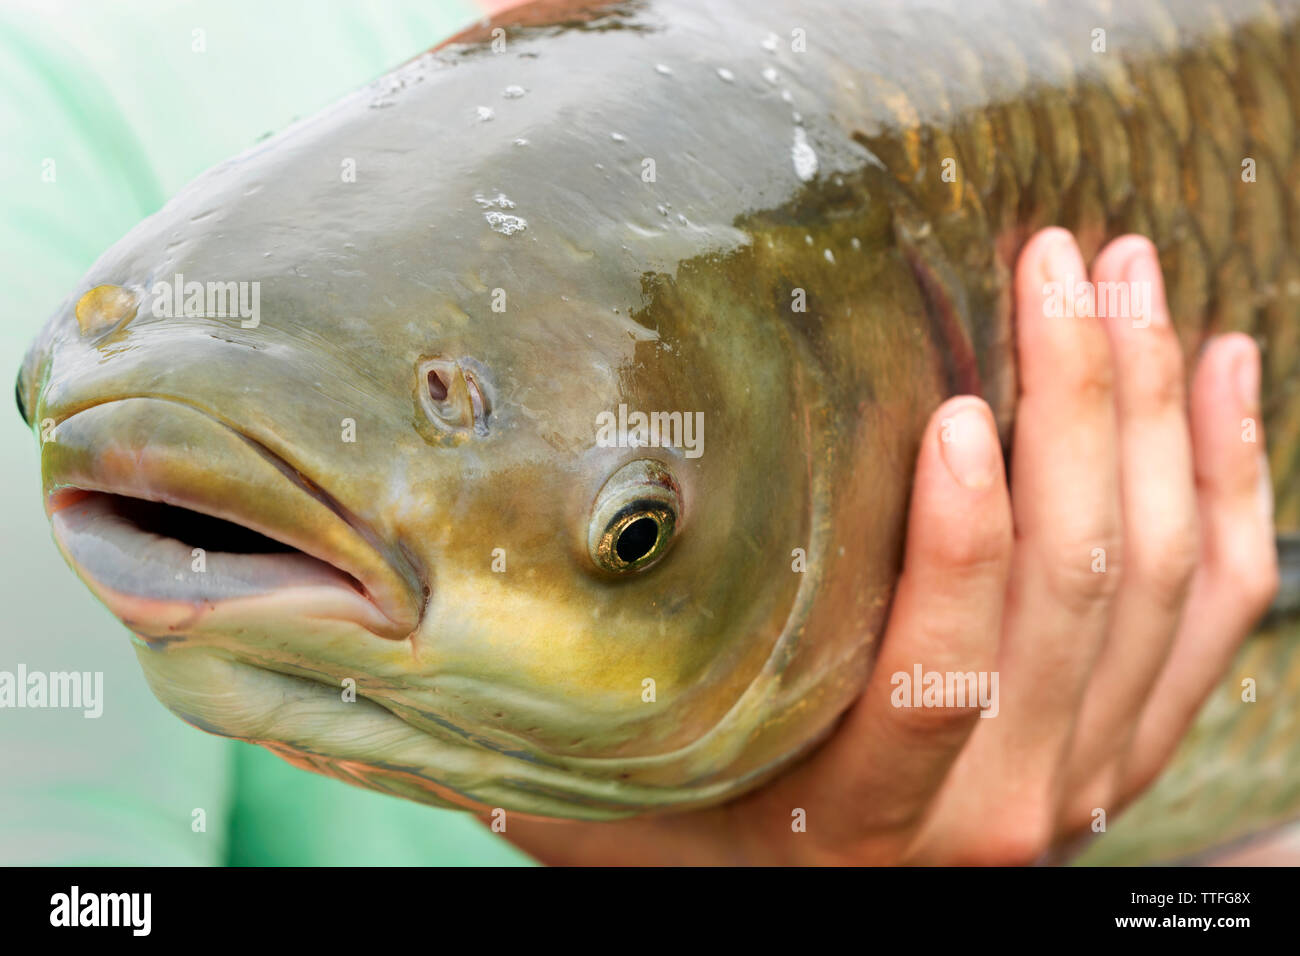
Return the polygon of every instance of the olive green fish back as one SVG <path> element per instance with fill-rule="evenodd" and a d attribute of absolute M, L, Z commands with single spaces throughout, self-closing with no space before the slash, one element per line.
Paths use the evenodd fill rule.
<path fill-rule="evenodd" d="M 926 37 L 934 51 L 913 75 L 870 77 L 869 89 L 894 115 L 897 128 L 859 136 L 919 205 L 966 289 L 971 332 L 985 389 L 1005 420 L 1015 395 L 999 368 L 1013 363 L 1009 276 L 1017 251 L 1032 233 L 1045 225 L 1061 224 L 1075 233 L 1089 262 L 1110 237 L 1136 231 L 1153 238 L 1164 266 L 1170 307 L 1190 358 L 1212 334 L 1235 330 L 1256 336 L 1264 350 L 1264 410 L 1280 529 L 1300 529 L 1300 263 L 1300 147 L 1300 33 L 1295 2 L 1204 3 L 1179 1 L 1134 4 L 1013 2 L 943 19 L 930 4 L 888 9 L 886 16 L 904 35 Z M 971 90 L 985 105 L 974 110 L 954 105 Z M 947 122 L 925 122 L 927 116 L 949 117 Z"/>

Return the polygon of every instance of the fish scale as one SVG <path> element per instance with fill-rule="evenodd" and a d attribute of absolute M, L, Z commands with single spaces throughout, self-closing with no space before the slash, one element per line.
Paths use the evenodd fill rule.
<path fill-rule="evenodd" d="M 983 299 L 987 312 L 970 316 L 975 329 L 1010 327 L 1010 300 L 1005 288 L 1018 250 L 1030 234 L 1047 224 L 1060 224 L 1074 232 L 1089 263 L 1108 239 L 1131 231 L 1150 236 L 1160 253 L 1172 316 L 1189 357 L 1212 335 L 1235 330 L 1256 336 L 1264 351 L 1263 410 L 1281 530 L 1300 528 L 1300 303 L 1300 196 L 1285 184 L 1300 182 L 1296 133 L 1300 87 L 1300 42 L 1294 3 L 1233 5 L 1234 27 L 1216 6 L 1190 3 L 1167 5 L 1163 51 L 1151 50 L 1150 35 L 1129 23 L 1108 31 L 1108 53 L 1082 53 L 1106 64 L 1082 62 L 1068 87 L 1045 86 L 1010 104 L 996 104 L 956 124 L 956 133 L 916 126 L 865 140 L 935 221 L 935 233 L 951 260 L 959 263 L 972 234 L 987 233 L 998 252 L 998 281 Z M 966 182 L 944 183 L 934 174 L 950 156 Z M 1008 15 L 1033 25 L 1038 4 L 1028 4 Z M 979 287 L 979 260 L 963 276 L 968 287 Z M 1105 4 L 1097 4 L 1092 22 L 1111 23 Z M 1254 181 L 1242 180 L 1245 159 L 1255 164 Z M 1137 53 L 1124 52 L 1129 37 L 1143 41 Z M 1032 27 L 1021 29 L 1022 43 L 1033 46 Z M 1001 62 L 989 60 L 984 69 L 1001 70 Z"/>
<path fill-rule="evenodd" d="M 1108 30 L 1108 53 L 1084 52 L 1060 85 L 1026 82 L 1028 93 L 1014 103 L 997 100 L 945 128 L 908 123 L 916 108 L 894 109 L 901 128 L 863 139 L 932 219 L 938 240 L 968 289 L 986 291 L 971 298 L 970 326 L 982 352 L 1009 361 L 1010 275 L 1018 250 L 1034 231 L 1053 223 L 1073 231 L 1089 264 L 1108 239 L 1134 231 L 1153 239 L 1163 266 L 1170 310 L 1191 366 L 1206 338 L 1232 330 L 1253 335 L 1263 348 L 1263 413 L 1280 531 L 1300 528 L 1300 257 L 1300 195 L 1292 185 L 1300 181 L 1300 30 L 1295 3 L 1234 4 L 1232 9 L 1199 3 L 1142 4 L 1145 23 L 1127 22 Z M 1300 625 L 1293 621 L 1265 628 L 1248 640 L 1164 775 L 1081 859 L 1089 864 L 1180 858 L 1224 840 L 1241 837 L 1300 815 L 1300 669 Z M 1048 29 L 1039 3 L 1003 6 L 1017 23 L 1021 46 L 1036 46 L 1035 28 Z M 1077 23 L 1114 24 L 1113 4 L 1076 4 Z M 969 254 L 972 237 L 997 251 L 994 264 Z M 957 183 L 944 183 L 936 173 L 946 158 L 956 159 Z M 1257 683 L 1258 703 L 1242 703 L 1242 686 L 1248 678 Z M 1003 390 L 999 418 L 1009 423 L 1011 392 Z M 979 58 L 986 72 L 1003 70 L 1005 61 Z M 1011 74 L 1024 77 L 1019 55 L 1011 56 Z M 1245 159 L 1256 167 L 1253 182 L 1242 178 Z"/>

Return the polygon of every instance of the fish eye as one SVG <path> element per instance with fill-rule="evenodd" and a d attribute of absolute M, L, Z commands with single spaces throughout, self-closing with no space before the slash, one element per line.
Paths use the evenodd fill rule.
<path fill-rule="evenodd" d="M 681 519 L 680 493 L 675 480 L 665 465 L 655 460 L 646 459 L 632 462 L 622 467 L 609 478 L 599 492 L 593 505 L 588 538 L 589 553 L 594 563 L 603 570 L 621 574 L 642 570 L 658 562 L 670 547 L 678 532 Z"/>

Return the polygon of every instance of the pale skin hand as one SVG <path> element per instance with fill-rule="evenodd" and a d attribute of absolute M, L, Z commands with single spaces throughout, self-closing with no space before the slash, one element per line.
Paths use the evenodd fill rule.
<path fill-rule="evenodd" d="M 807 760 L 760 791 L 720 808 L 602 825 L 509 819 L 507 838 L 549 863 L 866 863 L 999 864 L 1031 862 L 1089 826 L 1098 807 L 1111 818 L 1154 780 L 1277 588 L 1275 540 L 1261 434 L 1243 441 L 1243 419 L 1259 420 L 1260 356 L 1251 338 L 1235 333 L 1213 340 L 1200 359 L 1187 400 L 1181 351 L 1168 316 L 1154 247 L 1137 235 L 1117 239 L 1099 254 L 1091 274 L 1094 282 L 1150 282 L 1153 308 L 1148 316 L 1047 317 L 1043 285 L 1087 274 L 1071 235 L 1055 227 L 1035 235 L 1020 257 L 1015 282 L 1021 385 L 1009 492 L 991 414 L 981 399 L 952 398 L 933 414 L 919 456 L 902 574 L 873 675 L 833 736 Z M 999 713 L 981 720 L 973 708 L 897 708 L 891 704 L 891 675 L 920 663 L 925 671 L 999 672 Z M 791 831 L 796 807 L 806 814 L 806 832 Z M 1098 549 L 1105 549 L 1105 572 L 1096 572 Z"/>

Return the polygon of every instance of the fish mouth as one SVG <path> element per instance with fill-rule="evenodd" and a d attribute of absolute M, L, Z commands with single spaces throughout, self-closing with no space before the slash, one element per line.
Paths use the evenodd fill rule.
<path fill-rule="evenodd" d="M 314 618 L 353 623 L 378 636 L 399 641 L 410 636 L 419 624 L 425 591 L 403 554 L 268 446 L 193 406 L 168 399 L 126 398 L 93 405 L 63 418 L 41 450 L 47 509 L 58 548 L 98 598 L 143 639 L 160 638 L 220 626 L 223 614 L 237 608 L 241 620 Z"/>

